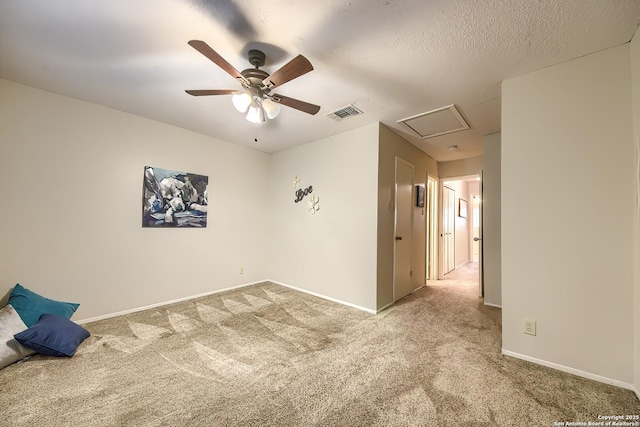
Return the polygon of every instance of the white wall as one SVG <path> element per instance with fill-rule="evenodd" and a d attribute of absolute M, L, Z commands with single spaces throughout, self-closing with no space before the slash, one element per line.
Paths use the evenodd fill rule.
<path fill-rule="evenodd" d="M 483 254 L 484 300 L 485 304 L 500 307 L 502 303 L 501 230 L 501 133 L 484 136 L 483 145 L 483 235 Z"/>
<path fill-rule="evenodd" d="M 632 137 L 630 51 L 628 44 L 570 61 L 502 82 L 502 223 L 503 348 L 506 353 L 565 368 L 627 386 L 634 382 L 633 349 L 633 310 L 634 228 L 636 164 Z M 538 335 L 534 337 L 522 333 L 523 318 L 538 320 Z"/>
<path fill-rule="evenodd" d="M 634 291 L 635 359 L 635 385 L 636 393 L 640 399 L 640 31 L 637 31 L 630 45 L 631 53 L 633 105 L 632 112 L 634 122 L 633 125 L 634 132 L 633 137 L 635 144 L 635 158 L 636 162 L 635 181 L 636 190 L 635 205 L 635 227 L 633 237 L 635 244 L 634 269 Z"/>
<path fill-rule="evenodd" d="M 376 257 L 378 142 L 378 122 L 370 125 L 275 154 L 272 159 L 269 183 L 272 214 L 272 221 L 269 226 L 271 237 L 269 259 L 271 280 L 319 294 L 370 310 L 376 310 Z M 293 179 L 297 175 L 301 180 L 301 188 L 313 187 L 313 195 L 319 197 L 320 210 L 313 215 L 307 211 L 309 196 L 299 203 L 294 203 Z"/>
<path fill-rule="evenodd" d="M 80 320 L 199 294 L 264 279 L 267 275 L 266 252 L 269 229 L 269 155 L 210 138 L 191 132 L 96 105 L 50 93 L 0 79 L 0 203 L 3 219 L 0 223 L 1 250 L 0 255 L 0 294 L 5 295 L 17 282 L 51 298 L 77 302 L 81 304 L 74 318 Z M 209 208 L 207 229 L 142 229 L 141 224 L 143 169 L 147 165 L 209 175 Z M 238 274 L 242 265 L 247 274 Z"/>

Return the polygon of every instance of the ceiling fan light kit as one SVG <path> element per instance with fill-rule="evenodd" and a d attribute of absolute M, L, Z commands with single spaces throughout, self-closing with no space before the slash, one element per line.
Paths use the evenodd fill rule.
<path fill-rule="evenodd" d="M 275 102 L 268 98 L 266 98 L 262 100 L 262 106 L 264 109 L 268 118 L 272 119 L 276 118 L 279 114 L 281 110 L 281 106 Z"/>
<path fill-rule="evenodd" d="M 237 93 L 232 95 L 232 102 L 235 108 L 241 113 L 246 113 L 252 101 L 251 95 L 245 92 L 241 93 Z"/>
<path fill-rule="evenodd" d="M 255 68 L 244 69 L 241 73 L 203 41 L 197 40 L 192 40 L 187 43 L 217 65 L 239 82 L 243 90 L 186 90 L 187 93 L 193 96 L 224 95 L 232 94 L 232 103 L 237 110 L 245 115 L 246 119 L 253 123 L 262 123 L 269 119 L 274 119 L 279 115 L 282 105 L 313 115 L 319 111 L 319 106 L 278 94 L 270 94 L 271 90 L 312 70 L 312 65 L 304 56 L 299 55 L 276 71 L 271 75 L 258 68 L 264 65 L 266 57 L 263 52 L 253 49 L 248 52 L 248 60 Z"/>
<path fill-rule="evenodd" d="M 257 124 L 262 123 L 266 121 L 265 112 L 263 108 L 259 99 L 254 98 L 251 104 L 245 117 L 249 122 Z"/>

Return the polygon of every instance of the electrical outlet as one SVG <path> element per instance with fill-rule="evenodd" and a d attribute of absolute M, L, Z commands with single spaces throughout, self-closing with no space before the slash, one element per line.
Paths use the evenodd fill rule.
<path fill-rule="evenodd" d="M 524 319 L 523 332 L 526 334 L 536 336 L 537 322 L 534 320 Z"/>
<path fill-rule="evenodd" d="M 244 273 L 244 267 L 240 267 L 240 275 L 243 275 Z"/>

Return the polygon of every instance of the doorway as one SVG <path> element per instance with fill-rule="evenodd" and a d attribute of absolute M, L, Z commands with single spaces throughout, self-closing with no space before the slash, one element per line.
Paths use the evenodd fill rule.
<path fill-rule="evenodd" d="M 442 258 L 440 263 L 441 269 L 440 279 L 448 279 L 464 272 L 466 277 L 473 276 L 475 281 L 478 285 L 478 295 L 483 297 L 482 268 L 482 184 L 480 175 L 468 175 L 470 176 L 455 177 L 443 179 L 441 184 L 442 194 L 442 206 L 440 213 L 442 224 L 440 228 L 440 251 Z"/>

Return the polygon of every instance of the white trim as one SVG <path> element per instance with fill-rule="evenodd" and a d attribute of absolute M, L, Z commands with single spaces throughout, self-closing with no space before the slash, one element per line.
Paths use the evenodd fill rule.
<path fill-rule="evenodd" d="M 473 261 L 471 260 L 468 260 L 464 261 L 459 265 L 454 268 L 454 270 L 457 269 L 461 268 L 463 266 L 468 263 L 470 263 Z"/>
<path fill-rule="evenodd" d="M 327 300 L 343 305 L 347 306 L 363 311 L 367 312 L 371 314 L 377 314 L 376 310 L 374 310 L 363 307 L 350 303 L 346 302 L 314 292 L 292 286 L 287 284 L 272 280 L 268 280 L 266 281 L 283 286 L 301 292 L 321 298 Z"/>
<path fill-rule="evenodd" d="M 496 308 L 502 309 L 502 306 L 497 304 L 495 304 L 484 302 L 483 304 L 486 306 L 488 306 Z"/>
<path fill-rule="evenodd" d="M 391 302 L 379 309 L 377 309 L 375 313 L 378 314 L 395 304 L 395 302 Z"/>
<path fill-rule="evenodd" d="M 512 357 L 554 369 L 581 377 L 599 382 L 608 384 L 629 390 L 634 391 L 640 400 L 640 396 L 634 385 L 617 380 L 584 371 L 536 358 L 528 356 L 502 349 L 502 353 L 503 355 Z"/>
<path fill-rule="evenodd" d="M 237 289 L 271 281 L 268 280 L 262 280 L 260 281 L 238 285 L 222 289 L 189 296 L 167 301 L 130 309 L 108 314 L 80 320 L 74 321 L 79 324 L 83 324 L 115 317 L 142 311 L 154 308 L 168 305 L 189 300 Z"/>
<path fill-rule="evenodd" d="M 636 388 L 635 387 L 633 391 L 635 392 L 636 396 L 638 399 L 639 401 L 640 399 L 640 391 Z"/>
<path fill-rule="evenodd" d="M 268 279 L 258 281 L 229 287 L 222 289 L 162 302 L 108 314 L 80 320 L 74 321 L 79 324 L 83 324 L 115 317 L 142 311 L 198 298 L 246 287 L 268 282 L 283 286 L 292 289 L 343 305 L 373 314 L 376 314 L 394 303 L 391 303 L 378 311 L 369 309 L 320 294 Z"/>

